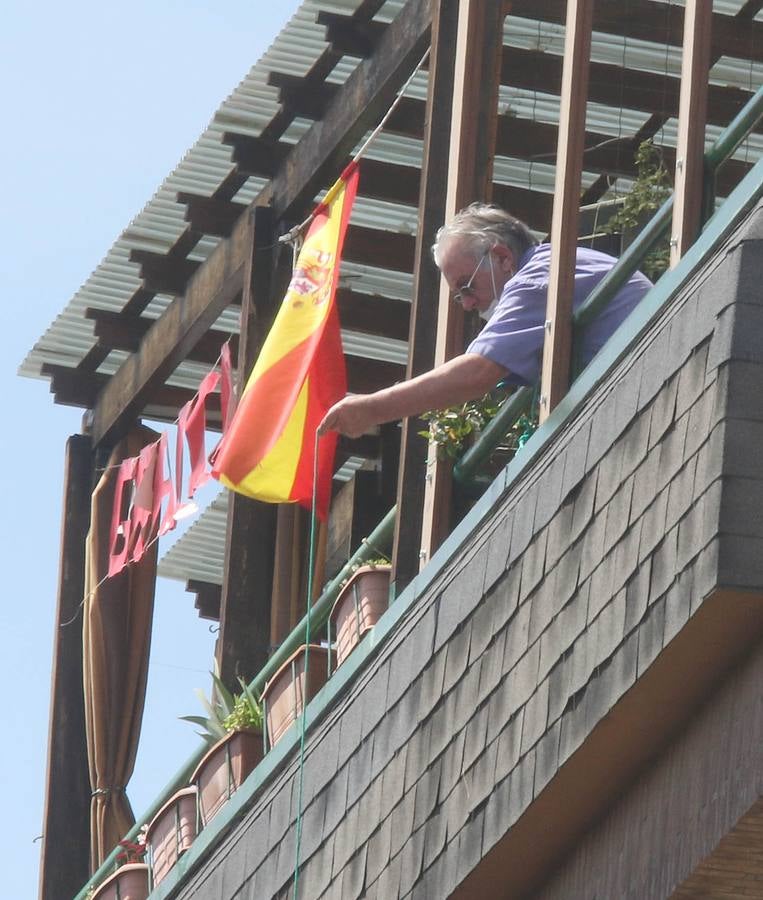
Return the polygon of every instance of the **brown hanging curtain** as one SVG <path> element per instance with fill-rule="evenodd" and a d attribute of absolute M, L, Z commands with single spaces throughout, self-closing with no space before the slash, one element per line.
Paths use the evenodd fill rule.
<path fill-rule="evenodd" d="M 148 668 L 157 562 L 157 544 L 151 546 L 139 563 L 131 565 L 96 588 L 108 570 L 109 533 L 117 472 L 120 461 L 138 454 L 144 446 L 158 439 L 159 435 L 148 428 L 138 427 L 116 446 L 92 497 L 90 531 L 87 539 L 83 642 L 85 712 L 91 789 L 91 871 L 95 871 L 136 820 L 124 790 L 133 771 L 141 727 Z"/>

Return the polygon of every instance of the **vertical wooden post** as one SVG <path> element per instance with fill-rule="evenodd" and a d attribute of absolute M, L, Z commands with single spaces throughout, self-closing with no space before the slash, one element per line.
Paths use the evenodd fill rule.
<path fill-rule="evenodd" d="M 217 656 L 222 680 L 231 689 L 238 689 L 237 676 L 241 675 L 249 681 L 269 657 L 271 588 L 273 572 L 277 507 L 231 493 L 229 499 Z M 238 366 L 241 388 L 252 367 L 271 323 L 273 310 L 272 282 L 275 238 L 272 211 L 266 207 L 255 207 L 252 217 L 252 249 L 244 279 Z"/>
<path fill-rule="evenodd" d="M 492 174 L 497 124 L 497 105 L 503 44 L 503 23 L 510 4 L 501 2 L 487 3 L 476 0 L 459 0 L 455 52 L 449 47 L 452 69 L 452 94 L 447 186 L 444 217 L 446 221 L 467 203 L 477 200 L 489 200 L 492 192 Z M 420 548 L 420 566 L 424 566 L 450 529 L 451 495 L 450 465 L 437 459 L 435 446 L 429 445 Z M 439 365 L 463 351 L 464 312 L 451 301 L 447 283 L 441 278 L 439 284 L 439 300 L 434 364 Z M 453 16 L 453 4 L 444 1 L 438 8 L 439 18 Z M 448 56 L 441 54 L 444 48 L 437 48 L 443 65 Z M 430 144 L 429 153 L 435 152 Z"/>
<path fill-rule="evenodd" d="M 51 691 L 46 789 L 40 874 L 40 900 L 55 900 L 76 895 L 89 876 L 90 833 L 90 787 L 85 729 L 82 652 L 82 605 L 85 582 L 85 543 L 90 521 L 90 501 L 93 484 L 93 456 L 90 438 L 84 435 L 74 435 L 67 441 L 66 454 L 61 543 Z"/>
<path fill-rule="evenodd" d="M 593 0 L 568 0 L 567 7 L 564 57 L 560 104 L 560 116 L 551 239 L 551 260 L 541 383 L 540 420 L 545 419 L 568 390 L 571 364 L 572 308 L 575 264 L 577 245 L 580 191 L 583 156 L 593 9 Z"/>
<path fill-rule="evenodd" d="M 426 121 L 419 201 L 419 217 L 415 252 L 413 297 L 410 315 L 407 379 L 432 369 L 435 358 L 437 308 L 435 300 L 439 291 L 440 275 L 429 252 L 437 230 L 444 222 L 446 205 L 443 185 L 447 182 L 451 119 L 450 101 L 453 95 L 454 73 L 453 61 L 458 21 L 458 1 L 435 0 L 433 12 Z M 399 473 L 397 487 L 397 514 L 392 556 L 394 589 L 397 594 L 410 582 L 418 571 L 424 492 L 427 445 L 418 432 L 424 428 L 424 422 L 417 418 L 404 419 L 401 428 Z"/>
<path fill-rule="evenodd" d="M 711 50 L 712 0 L 687 0 L 685 8 L 683 50 L 674 190 L 674 204 L 671 237 L 671 267 L 675 266 L 699 234 L 701 223 L 702 198 L 704 179 L 704 148 L 708 84 Z"/>

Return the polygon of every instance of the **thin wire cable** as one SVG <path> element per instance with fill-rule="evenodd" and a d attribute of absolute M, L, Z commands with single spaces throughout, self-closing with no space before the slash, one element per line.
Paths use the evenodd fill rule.
<path fill-rule="evenodd" d="M 302 815 L 306 721 L 307 692 L 312 603 L 315 558 L 318 467 L 318 448 L 320 437 L 316 429 L 314 448 L 313 473 L 313 486 L 311 504 L 307 598 L 305 633 L 304 675 L 301 718 L 298 787 L 298 803 L 296 825 L 295 860 L 293 888 L 293 899 L 297 900 L 302 830 Z"/>

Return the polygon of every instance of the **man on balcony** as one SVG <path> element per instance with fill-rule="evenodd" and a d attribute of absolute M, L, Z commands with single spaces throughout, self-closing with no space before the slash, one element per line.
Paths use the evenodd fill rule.
<path fill-rule="evenodd" d="M 335 430 L 351 437 L 358 437 L 374 425 L 462 403 L 481 397 L 499 382 L 517 385 L 531 385 L 540 378 L 551 254 L 549 244 L 538 244 L 526 226 L 497 206 L 475 203 L 458 212 L 451 222 L 439 229 L 433 249 L 434 259 L 453 292 L 453 299 L 467 310 L 476 310 L 488 322 L 464 353 L 426 373 L 368 395 L 348 395 L 328 410 L 319 431 Z M 588 363 L 651 287 L 651 281 L 637 271 L 585 330 L 582 350 L 584 363 Z M 576 310 L 617 261 L 612 256 L 580 246 L 577 251 L 573 305 Z"/>

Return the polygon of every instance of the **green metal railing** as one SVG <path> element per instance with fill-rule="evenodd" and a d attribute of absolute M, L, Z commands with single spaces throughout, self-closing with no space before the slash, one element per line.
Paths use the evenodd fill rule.
<path fill-rule="evenodd" d="M 576 332 L 585 327 L 615 295 L 637 269 L 642 259 L 666 233 L 670 226 L 673 202 L 671 198 L 665 202 L 612 269 L 574 314 L 573 323 Z M 516 420 L 530 409 L 535 388 L 525 387 L 518 390 L 509 398 L 482 432 L 479 438 L 454 467 L 454 478 L 461 484 L 468 484 L 498 446 Z M 393 507 L 324 590 L 311 610 L 311 626 L 316 631 L 325 624 L 343 583 L 357 566 L 391 549 L 397 507 Z M 763 116 L 763 87 L 760 88 L 705 154 L 705 209 L 710 217 L 715 201 L 714 182 L 717 168 L 730 157 Z M 204 743 L 178 771 L 157 799 L 125 837 L 134 841 L 143 822 L 149 822 L 176 791 L 185 786 L 208 747 Z M 251 689 L 260 693 L 266 682 L 304 641 L 306 616 L 293 630 L 251 682 Z M 118 850 L 117 846 L 79 892 L 74 900 L 84 900 L 90 887 L 98 884 L 114 870 Z"/>

